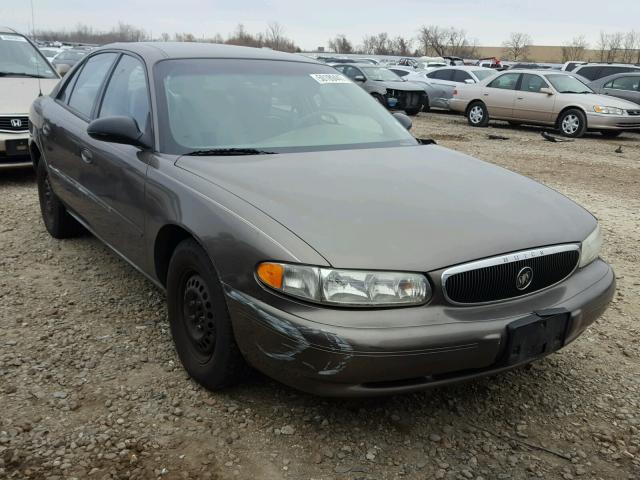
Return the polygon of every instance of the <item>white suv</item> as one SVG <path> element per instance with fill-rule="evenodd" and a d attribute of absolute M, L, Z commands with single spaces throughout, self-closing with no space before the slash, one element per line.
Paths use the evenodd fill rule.
<path fill-rule="evenodd" d="M 30 166 L 31 162 L 29 155 L 28 144 L 29 133 L 28 126 L 28 117 L 31 104 L 40 94 L 48 94 L 57 83 L 60 77 L 43 55 L 28 38 L 6 27 L 0 27 L 0 169 Z"/>

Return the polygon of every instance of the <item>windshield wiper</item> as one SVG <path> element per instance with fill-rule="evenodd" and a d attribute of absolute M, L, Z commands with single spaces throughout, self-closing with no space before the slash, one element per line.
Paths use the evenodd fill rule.
<path fill-rule="evenodd" d="M 222 156 L 245 155 L 256 155 L 271 154 L 275 154 L 278 152 L 273 152 L 251 148 L 221 148 L 217 149 L 206 149 L 193 151 L 183 155 L 190 156 Z"/>
<path fill-rule="evenodd" d="M 50 78 L 45 76 L 36 74 L 32 74 L 24 72 L 0 72 L 0 77 L 13 76 L 20 76 L 34 78 L 44 78 L 42 79 Z"/>

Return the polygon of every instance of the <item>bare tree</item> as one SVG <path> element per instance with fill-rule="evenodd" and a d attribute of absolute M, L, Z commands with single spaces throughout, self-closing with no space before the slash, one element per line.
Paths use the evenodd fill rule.
<path fill-rule="evenodd" d="M 329 40 L 328 45 L 330 50 L 332 50 L 337 53 L 353 53 L 354 49 L 352 44 L 349 41 L 344 34 L 339 34 L 333 39 Z"/>
<path fill-rule="evenodd" d="M 358 49 L 367 54 L 386 55 L 391 55 L 392 49 L 391 40 L 386 32 L 376 34 L 364 37 L 362 46 Z"/>
<path fill-rule="evenodd" d="M 445 28 L 435 25 L 423 26 L 419 29 L 418 42 L 424 55 L 448 56 L 470 57 L 476 55 L 476 44 L 470 42 L 464 30 L 458 29 L 451 27 Z"/>
<path fill-rule="evenodd" d="M 620 53 L 623 44 L 624 34 L 619 32 L 610 34 L 601 30 L 597 44 L 597 48 L 599 52 L 600 62 L 614 62 Z"/>
<path fill-rule="evenodd" d="M 265 42 L 269 47 L 275 50 L 283 50 L 287 40 L 284 35 L 284 28 L 277 22 L 270 22 L 267 26 Z"/>
<path fill-rule="evenodd" d="M 529 53 L 529 49 L 532 42 L 531 38 L 528 34 L 520 32 L 512 32 L 508 40 L 506 40 L 503 44 L 506 56 L 511 60 L 516 61 L 526 59 Z"/>
<path fill-rule="evenodd" d="M 398 36 L 391 41 L 391 54 L 401 56 L 411 56 L 411 51 L 412 39 L 406 39 L 402 36 Z"/>
<path fill-rule="evenodd" d="M 569 42 L 562 46 L 562 61 L 565 62 L 575 60 L 583 60 L 584 58 L 585 50 L 589 47 L 584 36 L 579 36 L 574 38 Z"/>
<path fill-rule="evenodd" d="M 636 54 L 636 48 L 640 40 L 640 36 L 633 30 L 626 33 L 622 41 L 622 48 L 620 58 L 622 62 L 627 63 L 632 63 Z"/>
<path fill-rule="evenodd" d="M 78 24 L 74 30 L 66 31 L 53 30 L 41 31 L 36 32 L 39 40 L 56 41 L 78 43 L 102 44 L 116 42 L 128 42 L 146 40 L 150 38 L 149 34 L 140 28 L 120 22 L 117 26 L 108 31 L 99 31 L 83 24 Z"/>
<path fill-rule="evenodd" d="M 160 39 L 164 42 L 168 42 L 170 39 L 170 35 L 168 33 L 164 32 L 160 35 Z"/>

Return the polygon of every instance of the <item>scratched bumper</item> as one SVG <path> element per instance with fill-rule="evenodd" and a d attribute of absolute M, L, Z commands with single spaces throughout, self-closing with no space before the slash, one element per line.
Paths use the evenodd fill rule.
<path fill-rule="evenodd" d="M 383 309 L 364 312 L 345 309 L 332 309 L 333 317 L 332 326 L 326 323 L 328 308 L 304 309 L 304 317 L 293 301 L 289 312 L 225 286 L 227 300 L 237 342 L 247 361 L 260 371 L 292 387 L 323 396 L 375 396 L 415 391 L 443 384 L 500 372 L 515 366 L 505 367 L 498 363 L 505 346 L 507 324 L 532 312 L 553 308 L 564 308 L 572 314 L 566 343 L 571 342 L 602 314 L 612 298 L 615 288 L 615 278 L 612 270 L 605 262 L 599 260 L 573 274 L 571 278 L 556 287 L 518 301 L 478 307 L 453 307 L 445 305 L 434 305 L 405 309 Z M 370 320 L 369 327 L 352 327 L 350 322 L 362 325 L 363 312 Z M 422 325 L 407 325 L 406 317 L 422 319 Z"/>

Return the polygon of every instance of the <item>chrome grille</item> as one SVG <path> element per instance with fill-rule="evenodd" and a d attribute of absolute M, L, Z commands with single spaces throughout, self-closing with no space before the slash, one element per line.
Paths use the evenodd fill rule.
<path fill-rule="evenodd" d="M 28 131 L 28 117 L 16 115 L 17 116 L 0 116 L 0 131 L 11 132 L 17 132 Z"/>
<path fill-rule="evenodd" d="M 580 253 L 578 244 L 569 244 L 522 251 L 456 266 L 445 270 L 442 275 L 442 284 L 445 295 L 450 302 L 462 304 L 476 304 L 494 302 L 531 294 L 556 284 L 568 277 L 576 269 L 579 259 Z M 529 269 L 532 274 L 530 282 L 525 288 L 519 289 L 518 278 L 522 272 Z"/>

